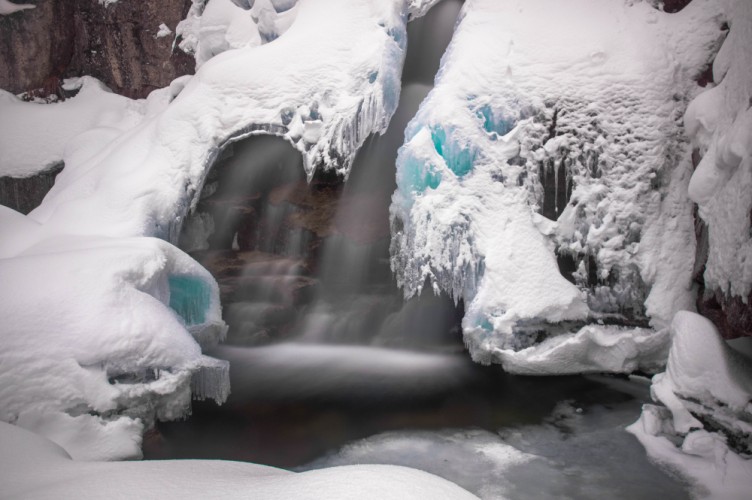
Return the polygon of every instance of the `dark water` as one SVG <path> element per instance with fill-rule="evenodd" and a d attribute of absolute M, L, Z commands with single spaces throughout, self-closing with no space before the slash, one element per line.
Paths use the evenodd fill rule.
<path fill-rule="evenodd" d="M 400 104 L 385 135 L 369 139 L 359 153 L 347 183 L 324 173 L 306 184 L 299 154 L 279 138 L 254 137 L 235 145 L 213 169 L 193 223 L 187 224 L 180 245 L 211 271 L 220 283 L 225 321 L 231 326 L 227 344 L 208 354 L 231 362 L 232 393 L 224 406 L 195 401 L 190 420 L 160 424 L 144 441 L 146 459 L 209 458 L 247 461 L 298 470 L 353 463 L 382 463 L 412 466 L 446 477 L 484 498 L 686 498 L 685 487 L 650 465 L 640 444 L 622 429 L 638 418 L 641 404 L 649 399 L 646 383 L 606 377 L 518 377 L 472 363 L 463 347 L 459 326 L 463 305 L 427 292 L 406 302 L 393 281 L 389 267 L 388 207 L 395 188 L 395 161 L 405 127 L 430 89 L 462 2 L 446 0 L 408 27 L 408 46 Z"/>

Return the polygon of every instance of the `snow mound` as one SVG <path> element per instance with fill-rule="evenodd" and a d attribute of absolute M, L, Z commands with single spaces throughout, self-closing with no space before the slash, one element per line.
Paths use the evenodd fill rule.
<path fill-rule="evenodd" d="M 93 76 L 64 80 L 65 91 L 78 91 L 75 96 L 64 101 L 48 104 L 25 102 L 7 92 L 0 90 L 0 150 L 4 151 L 0 158 L 0 176 L 28 177 L 40 172 L 65 159 L 66 149 L 72 149 L 76 144 L 71 145 L 73 139 L 84 133 L 89 133 L 78 140 L 78 146 L 86 149 L 85 154 L 92 155 L 97 152 L 97 148 L 142 122 L 145 116 L 162 111 L 170 98 L 165 95 L 169 90 L 162 90 L 152 93 L 148 100 L 135 101 L 113 93 Z"/>
<path fill-rule="evenodd" d="M 653 460 L 678 472 L 696 485 L 696 496 L 718 498 L 746 498 L 752 475 L 752 365 L 740 354 L 728 347 L 710 321 L 694 313 L 684 311 L 676 314 L 671 329 L 672 343 L 665 373 L 658 374 L 653 379 L 651 394 L 658 405 L 644 405 L 640 419 L 628 428 L 642 443 Z"/>
<path fill-rule="evenodd" d="M 0 313 L 4 319 L 0 339 L 4 347 L 0 355 L 0 419 L 45 435 L 65 448 L 76 459 L 90 460 L 140 457 L 141 432 L 157 419 L 170 420 L 189 414 L 191 394 L 223 402 L 229 393 L 228 363 L 202 356 L 200 348 L 213 346 L 224 334 L 216 283 L 206 270 L 168 243 L 150 238 L 119 239 L 59 236 L 36 241 L 13 258 L 0 258 L 0 280 L 3 284 Z"/>
<path fill-rule="evenodd" d="M 524 332 L 551 330 L 550 324 L 570 322 L 569 331 L 597 319 L 618 324 L 666 328 L 675 311 L 693 307 L 692 268 L 695 247 L 691 202 L 685 193 L 691 172 L 689 144 L 684 140 L 680 120 L 688 101 L 699 89 L 693 80 L 709 60 L 722 35 L 717 9 L 710 1 L 696 1 L 676 15 L 665 14 L 642 2 L 578 0 L 566 3 L 538 0 L 521 3 L 480 0 L 466 4 L 433 89 L 408 127 L 398 157 L 397 188 L 391 205 L 392 269 L 408 298 L 420 292 L 425 283 L 465 301 L 463 330 L 474 360 L 500 362 L 511 370 L 525 370 L 511 359 L 523 360 L 522 351 L 537 340 Z M 571 269 L 563 273 L 563 261 L 571 262 Z"/>
<path fill-rule="evenodd" d="M 708 225 L 709 247 L 704 276 L 705 285 L 710 290 L 719 290 L 728 295 L 743 297 L 745 301 L 752 291 L 752 233 L 750 229 L 750 213 L 752 209 L 752 91 L 752 3 L 743 1 L 726 0 L 721 2 L 729 28 L 728 35 L 713 63 L 713 78 L 718 84 L 699 95 L 692 101 L 685 115 L 685 126 L 702 158 L 692 176 L 689 186 L 690 197 L 699 205 L 699 215 Z"/>
<path fill-rule="evenodd" d="M 0 438 L 3 444 L 0 454 L 0 480 L 5 498 L 43 499 L 64 498 L 91 499 L 114 498 L 174 499 L 195 497 L 197 491 L 216 499 L 252 498 L 261 500 L 292 499 L 350 499 L 356 491 L 358 498 L 386 500 L 421 500 L 425 499 L 468 500 L 478 498 L 454 484 L 434 475 L 406 467 L 367 465 L 335 467 L 298 474 L 270 467 L 246 463 L 209 460 L 194 460 L 108 463 L 98 462 L 85 463 L 72 461 L 62 449 L 45 439 L 4 423 L 0 422 Z"/>

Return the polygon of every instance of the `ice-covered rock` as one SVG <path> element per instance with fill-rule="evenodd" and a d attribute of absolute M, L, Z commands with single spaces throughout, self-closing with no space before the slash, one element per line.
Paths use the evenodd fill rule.
<path fill-rule="evenodd" d="M 559 331 L 574 331 L 597 319 L 610 323 L 665 328 L 674 312 L 693 307 L 692 268 L 695 246 L 691 202 L 685 193 L 691 172 L 690 151 L 680 121 L 688 100 L 700 90 L 694 80 L 717 47 L 722 34 L 718 10 L 711 1 L 698 0 L 677 14 L 666 14 L 643 2 L 577 0 L 564 4 L 552 1 L 504 2 L 477 0 L 466 3 L 434 88 L 407 129 L 398 158 L 397 189 L 392 202 L 392 268 L 407 297 L 417 294 L 427 282 L 465 301 L 464 334 L 475 360 L 500 362 L 514 371 L 523 371 L 524 351 L 555 323 L 571 322 Z M 653 342 L 644 355 L 655 360 L 666 347 L 665 342 Z M 560 274 L 557 259 L 571 262 L 571 269 Z M 598 337 L 615 334 L 615 330 L 603 329 Z M 625 336 L 623 331 L 613 336 L 614 343 Z"/>
<path fill-rule="evenodd" d="M 727 345 L 710 321 L 696 314 L 684 311 L 676 314 L 671 327 L 672 344 L 665 373 L 658 374 L 653 379 L 651 394 L 657 405 L 644 405 L 640 419 L 628 428 L 643 444 L 651 458 L 660 464 L 678 472 L 695 485 L 695 496 L 717 498 L 747 498 L 752 473 L 752 363 Z"/>

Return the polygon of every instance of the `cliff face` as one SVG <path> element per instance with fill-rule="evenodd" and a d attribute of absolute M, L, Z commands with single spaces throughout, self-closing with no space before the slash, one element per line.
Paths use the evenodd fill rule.
<path fill-rule="evenodd" d="M 36 5 L 35 9 L 22 11 L 6 16 L 0 16 L 0 88 L 16 93 L 31 91 L 40 95 L 58 94 L 60 78 L 84 75 L 91 75 L 101 80 L 116 92 L 131 97 L 144 97 L 152 90 L 166 86 L 175 78 L 193 71 L 193 58 L 173 48 L 174 34 L 157 38 L 160 24 L 164 24 L 174 32 L 177 23 L 184 18 L 191 4 L 191 0 L 125 0 L 105 6 L 97 0 L 26 0 Z"/>

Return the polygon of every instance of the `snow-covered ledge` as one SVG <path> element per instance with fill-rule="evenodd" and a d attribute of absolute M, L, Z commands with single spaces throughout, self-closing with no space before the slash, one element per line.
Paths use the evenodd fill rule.
<path fill-rule="evenodd" d="M 657 405 L 644 405 L 640 419 L 628 428 L 645 447 L 650 457 L 659 464 L 679 473 L 695 487 L 693 494 L 698 497 L 738 499 L 747 497 L 752 476 L 752 362 L 728 346 L 710 321 L 694 313 L 684 311 L 676 314 L 671 327 L 672 344 L 665 373 L 654 376 L 650 392 Z"/>

